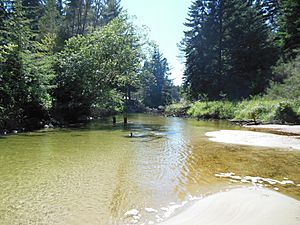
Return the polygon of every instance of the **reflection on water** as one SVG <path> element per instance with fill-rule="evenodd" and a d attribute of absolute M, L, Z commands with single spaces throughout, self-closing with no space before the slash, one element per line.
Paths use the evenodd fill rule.
<path fill-rule="evenodd" d="M 229 145 L 210 142 L 204 134 L 209 131 L 213 131 L 221 129 L 239 129 L 222 122 L 204 122 L 184 119 L 139 115 L 132 115 L 129 119 L 130 123 L 126 126 L 121 124 L 112 125 L 110 120 L 94 122 L 84 127 L 75 127 L 71 129 L 55 129 L 17 135 L 0 139 L 0 218 L 1 224 L 110 224 L 123 224 L 134 222 L 158 221 L 171 213 L 194 196 L 200 196 L 232 186 L 241 185 L 241 181 L 236 182 L 215 176 L 222 173 L 234 173 L 242 177 L 249 176 L 282 181 L 288 179 L 294 182 L 294 186 L 288 183 L 276 184 L 279 191 L 294 197 L 300 200 L 300 166 L 300 156 L 299 152 Z M 128 212 L 136 212 L 136 215 L 123 215 Z M 134 209 L 138 211 L 129 211 Z"/>

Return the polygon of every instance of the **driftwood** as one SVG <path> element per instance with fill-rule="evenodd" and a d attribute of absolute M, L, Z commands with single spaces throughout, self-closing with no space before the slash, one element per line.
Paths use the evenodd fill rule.
<path fill-rule="evenodd" d="M 231 119 L 233 120 L 229 120 L 230 122 L 240 125 L 257 125 L 262 124 L 262 122 L 257 120 L 237 120 Z"/>

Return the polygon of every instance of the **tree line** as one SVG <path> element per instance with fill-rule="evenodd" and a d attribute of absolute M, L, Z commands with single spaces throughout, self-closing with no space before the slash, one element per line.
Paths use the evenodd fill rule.
<path fill-rule="evenodd" d="M 58 122 L 74 122 L 92 116 L 108 115 L 126 110 L 125 104 L 134 101 L 131 93 L 135 93 L 136 99 L 145 106 L 156 107 L 170 103 L 176 95 L 176 89 L 169 78 L 169 67 L 167 61 L 159 50 L 158 46 L 148 41 L 144 32 L 136 27 L 121 6 L 120 0 L 46 0 L 0 0 L 0 108 L 0 129 L 14 129 L 19 127 L 36 128 L 47 121 Z"/>
<path fill-rule="evenodd" d="M 272 84 L 282 82 L 289 76 L 278 73 L 280 65 L 290 65 L 292 60 L 296 60 L 299 53 L 300 43 L 300 4 L 299 0 L 260 0 L 256 1 L 248 0 L 194 0 L 189 9 L 188 18 L 185 24 L 187 29 L 184 34 L 184 39 L 182 40 L 181 47 L 185 57 L 184 87 L 189 99 L 196 100 L 217 100 L 222 99 L 237 100 L 264 93 Z"/>

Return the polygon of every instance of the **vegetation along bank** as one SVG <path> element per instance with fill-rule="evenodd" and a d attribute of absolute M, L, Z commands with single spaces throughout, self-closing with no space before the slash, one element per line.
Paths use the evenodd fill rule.
<path fill-rule="evenodd" d="M 120 0 L 76 1 L 1 0 L 0 33 L 0 132 L 9 131 L 20 128 L 31 129 L 48 124 L 66 124 L 118 113 L 141 112 L 146 108 L 161 108 L 169 105 L 166 110 L 169 114 L 186 114 L 199 118 L 247 120 L 284 123 L 299 123 L 300 81 L 300 4 L 298 0 L 267 0 L 251 1 L 229 0 L 192 0 L 185 25 L 184 37 L 179 45 L 185 65 L 182 87 L 175 86 L 170 78 L 170 66 L 157 45 L 147 38 L 147 32 L 135 25 L 133 19 L 122 9 Z"/>

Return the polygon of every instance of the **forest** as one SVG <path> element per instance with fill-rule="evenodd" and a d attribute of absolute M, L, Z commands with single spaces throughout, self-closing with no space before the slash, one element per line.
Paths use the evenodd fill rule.
<path fill-rule="evenodd" d="M 166 111 L 170 114 L 188 114 L 200 118 L 251 120 L 263 122 L 273 122 L 280 123 L 284 122 L 295 123 L 300 123 L 300 82 L 300 0 L 261 0 L 257 1 L 241 0 L 194 0 L 189 9 L 188 18 L 185 24 L 186 28 L 185 34 L 180 46 L 185 58 L 185 70 L 183 84 L 185 101 L 169 106 Z"/>
<path fill-rule="evenodd" d="M 296 0 L 196 0 L 192 1 L 185 24 L 186 30 L 179 47 L 184 56 L 185 68 L 182 88 L 174 86 L 170 77 L 170 68 L 166 58 L 155 43 L 149 39 L 146 31 L 136 26 L 129 15 L 122 9 L 120 0 L 0 0 L 0 130 L 10 130 L 20 128 L 32 129 L 40 127 L 47 123 L 58 124 L 82 121 L 91 118 L 126 112 L 143 112 L 146 107 L 155 108 L 168 105 L 166 112 L 173 115 L 182 111 L 198 118 L 239 119 L 258 119 L 269 122 L 275 120 L 298 122 L 300 111 L 300 51 L 300 2 Z"/>
<path fill-rule="evenodd" d="M 58 124 L 82 121 L 92 117 L 96 117 L 134 110 L 141 110 L 146 107 L 152 108 L 172 103 L 173 99 L 178 99 L 178 89 L 168 77 L 169 73 L 169 64 L 155 43 L 147 38 L 147 33 L 142 29 L 134 25 L 130 17 L 122 8 L 119 0 L 74 0 L 60 1 L 50 0 L 46 1 L 36 0 L 1 0 L 1 8 L 0 23 L 1 28 L 0 45 L 0 60 L 1 65 L 0 80 L 0 128 L 9 130 L 21 127 L 31 129 L 39 127 L 46 123 Z"/>

